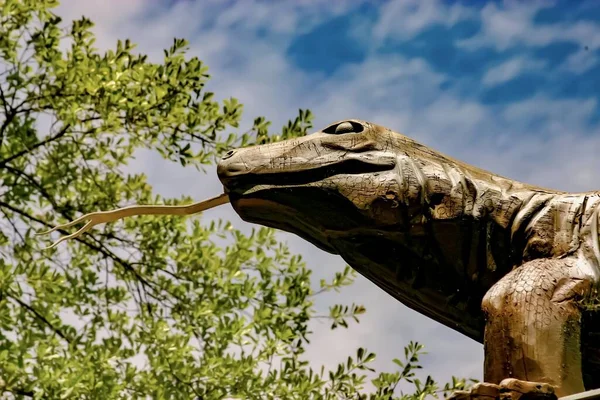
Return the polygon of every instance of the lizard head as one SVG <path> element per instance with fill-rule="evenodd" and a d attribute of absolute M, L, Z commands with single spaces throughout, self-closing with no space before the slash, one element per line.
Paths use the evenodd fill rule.
<path fill-rule="evenodd" d="M 299 235 L 324 250 L 337 254 L 332 239 L 366 229 L 372 232 L 389 227 L 398 220 L 396 208 L 399 189 L 399 182 L 394 170 L 397 164 L 396 139 L 400 135 L 378 125 L 358 120 L 344 120 L 330 125 L 324 129 L 301 138 L 228 151 L 218 164 L 218 175 L 225 188 L 234 209 L 243 220 L 280 229 Z"/>

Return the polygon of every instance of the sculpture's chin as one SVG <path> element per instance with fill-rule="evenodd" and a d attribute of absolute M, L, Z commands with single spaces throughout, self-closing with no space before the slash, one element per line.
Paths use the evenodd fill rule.
<path fill-rule="evenodd" d="M 252 223 L 293 233 L 306 240 L 323 250 L 333 254 L 338 254 L 332 246 L 320 227 L 312 225 L 305 220 L 301 222 L 297 219 L 297 213 L 292 209 L 279 203 L 268 200 L 257 198 L 242 197 L 231 201 L 231 203 L 238 215 L 245 221 Z"/>
<path fill-rule="evenodd" d="M 314 187 L 268 187 L 257 190 L 249 189 L 242 191 L 229 193 L 231 203 L 237 214 L 245 221 L 290 232 L 299 236 L 325 251 L 338 254 L 330 241 L 332 236 L 336 237 L 335 232 L 343 232 L 366 225 L 365 218 L 350 201 L 336 192 Z"/>

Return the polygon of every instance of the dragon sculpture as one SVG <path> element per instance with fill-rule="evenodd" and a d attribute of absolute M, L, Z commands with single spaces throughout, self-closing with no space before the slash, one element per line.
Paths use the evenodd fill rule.
<path fill-rule="evenodd" d="M 533 397 L 554 398 L 600 387 L 600 322 L 591 304 L 595 301 L 600 274 L 599 214 L 600 193 L 566 193 L 525 184 L 493 174 L 449 157 L 379 125 L 353 119 L 337 122 L 314 134 L 292 140 L 229 151 L 218 164 L 217 173 L 226 191 L 222 196 L 188 206 L 134 206 L 112 211 L 89 214 L 53 229 L 62 229 L 87 220 L 82 229 L 58 241 L 78 236 L 95 225 L 139 214 L 187 215 L 229 202 L 243 220 L 291 232 L 329 253 L 340 255 L 349 265 L 405 305 L 485 345 L 484 381 L 467 392 L 454 393 L 453 398 L 485 397 L 506 398 Z"/>

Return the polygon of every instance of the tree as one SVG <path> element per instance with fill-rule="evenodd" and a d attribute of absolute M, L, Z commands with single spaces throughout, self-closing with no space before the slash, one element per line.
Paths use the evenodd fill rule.
<path fill-rule="evenodd" d="M 199 218 L 163 218 L 143 217 L 105 226 L 49 252 L 40 251 L 52 241 L 33 234 L 91 211 L 112 209 L 128 203 L 189 204 L 191 198 L 169 199 L 154 195 L 144 175 L 127 175 L 122 170 L 138 149 L 150 149 L 176 163 L 201 170 L 225 149 L 304 135 L 311 126 L 312 113 L 303 110 L 276 135 L 268 134 L 269 122 L 260 116 L 245 133 L 237 134 L 242 107 L 234 98 L 219 103 L 203 88 L 209 76 L 200 59 L 186 56 L 186 40 L 176 39 L 160 64 L 150 62 L 145 55 L 136 54 L 131 41 L 119 41 L 114 50 L 101 53 L 93 47 L 92 22 L 84 17 L 65 26 L 52 10 L 57 0 L 0 0 L 0 116 L 0 209 L 2 220 L 0 235 L 0 389 L 8 398 L 188 398 L 208 399 L 237 398 L 276 399 L 390 398 L 398 382 L 404 379 L 415 384 L 414 399 L 439 390 L 430 377 L 423 383 L 413 378 L 423 346 L 412 342 L 406 349 L 406 361 L 398 372 L 377 375 L 374 394 L 360 396 L 374 355 L 361 348 L 335 371 L 315 371 L 301 358 L 309 338 L 308 323 L 315 315 L 309 271 L 300 256 L 292 255 L 271 229 L 260 228 L 245 236 L 226 222 L 202 223 Z M 333 329 L 364 312 L 362 305 L 333 305 L 329 311 Z M 352 283 L 353 273 L 348 268 L 336 273 L 331 283 L 322 282 L 320 291 L 336 290 Z M 463 387 L 464 381 L 456 380 L 449 386 Z"/>

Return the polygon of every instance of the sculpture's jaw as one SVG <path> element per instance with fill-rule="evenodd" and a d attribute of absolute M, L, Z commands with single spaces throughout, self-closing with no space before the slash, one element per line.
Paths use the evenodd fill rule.
<path fill-rule="evenodd" d="M 236 190 L 229 192 L 230 202 L 238 215 L 245 221 L 282 230 L 293 233 L 312 243 L 323 250 L 334 254 L 338 253 L 333 244 L 335 239 L 346 232 L 361 229 L 369 225 L 368 218 L 348 200 L 335 191 L 326 188 L 307 185 L 294 187 L 284 186 L 252 187 L 244 192 Z"/>
<path fill-rule="evenodd" d="M 293 233 L 312 243 L 321 249 L 330 253 L 338 254 L 329 242 L 328 238 L 323 229 L 313 218 L 303 217 L 300 212 L 292 205 L 286 204 L 281 197 L 285 192 L 280 193 L 276 190 L 268 190 L 270 191 L 257 192 L 245 196 L 243 195 L 230 194 L 230 201 L 237 214 L 244 220 L 248 222 L 274 228 Z"/>

